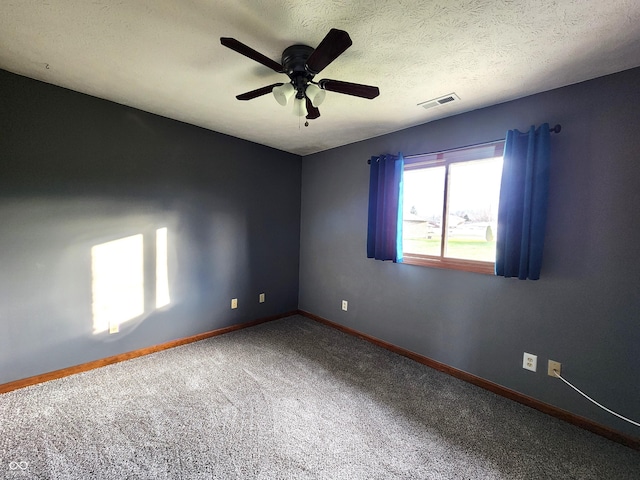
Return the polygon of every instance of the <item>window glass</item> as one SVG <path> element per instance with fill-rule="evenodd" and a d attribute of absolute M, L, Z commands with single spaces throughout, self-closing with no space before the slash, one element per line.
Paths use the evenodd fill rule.
<path fill-rule="evenodd" d="M 405 160 L 403 204 L 403 249 L 404 263 L 489 273 L 494 271 L 499 197 L 502 169 L 502 153 L 505 142 L 499 141 L 486 144 L 413 157 Z"/>
<path fill-rule="evenodd" d="M 404 171 L 403 224 L 403 251 L 426 255 L 441 255 L 441 245 L 442 220 L 444 201 L 444 188 L 445 166 L 431 168 L 410 170 Z"/>
<path fill-rule="evenodd" d="M 502 157 L 486 160 L 456 163 L 451 164 L 449 168 L 449 222 L 445 253 L 447 257 L 491 262 L 495 262 L 495 242 L 500 184 L 502 168 Z"/>

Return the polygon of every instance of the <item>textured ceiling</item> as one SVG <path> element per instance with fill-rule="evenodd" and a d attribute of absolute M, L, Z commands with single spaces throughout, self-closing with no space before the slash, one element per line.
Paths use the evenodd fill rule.
<path fill-rule="evenodd" d="M 2 0 L 0 7 L 0 67 L 16 73 L 300 155 L 316 152 L 474 109 L 635 67 L 640 65 L 640 3 L 636 0 L 405 0 L 180 0 L 91 0 Z M 305 127 L 292 113 L 292 104 L 282 108 L 270 94 L 244 103 L 235 99 L 234 95 L 288 79 L 220 45 L 219 36 L 233 37 L 279 62 L 283 49 L 298 42 L 316 47 L 331 27 L 348 31 L 354 45 L 317 76 L 379 86 L 381 95 L 372 101 L 330 92 L 320 109 L 322 116 Z M 426 111 L 418 103 L 453 92 L 462 100 Z"/>

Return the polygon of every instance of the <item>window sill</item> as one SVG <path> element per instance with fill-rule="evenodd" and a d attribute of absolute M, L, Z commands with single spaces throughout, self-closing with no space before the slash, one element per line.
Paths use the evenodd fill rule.
<path fill-rule="evenodd" d="M 471 260 L 457 259 L 406 253 L 402 259 L 404 264 L 421 266 L 435 268 L 457 270 L 490 275 L 494 275 L 495 271 L 495 266 L 494 262 L 487 262 Z"/>

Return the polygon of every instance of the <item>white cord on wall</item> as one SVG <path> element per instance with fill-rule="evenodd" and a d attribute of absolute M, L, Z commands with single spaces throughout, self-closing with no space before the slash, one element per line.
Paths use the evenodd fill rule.
<path fill-rule="evenodd" d="M 575 390 L 590 401 L 606 411 L 636 426 L 640 427 L 640 423 L 637 422 L 623 416 L 611 410 L 594 400 L 576 387 L 566 380 L 559 374 L 557 370 L 553 370 L 554 374 L 565 383 Z"/>

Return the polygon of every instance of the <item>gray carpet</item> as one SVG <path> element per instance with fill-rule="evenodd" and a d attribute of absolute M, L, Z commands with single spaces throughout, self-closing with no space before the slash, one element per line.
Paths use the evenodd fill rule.
<path fill-rule="evenodd" d="M 0 478 L 82 479 L 496 479 L 640 479 L 639 453 L 305 318 L 295 316 L 77 375 L 0 395 Z"/>

